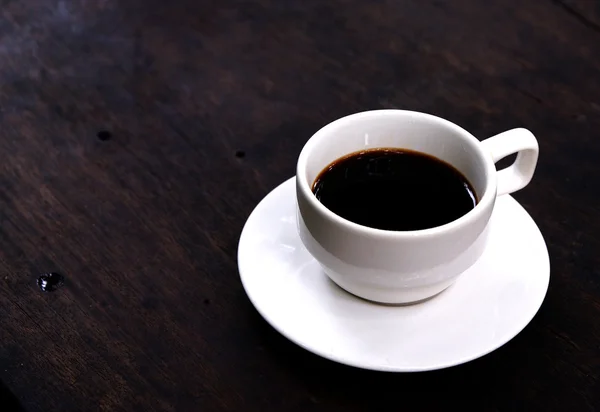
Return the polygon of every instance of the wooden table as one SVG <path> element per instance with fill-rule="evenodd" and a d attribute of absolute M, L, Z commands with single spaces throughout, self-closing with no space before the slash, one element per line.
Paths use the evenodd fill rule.
<path fill-rule="evenodd" d="M 0 153 L 0 353 L 1 407 L 37 411 L 276 411 L 445 410 L 453 406 L 481 411 L 600 411 L 600 2 L 596 0 L 372 0 L 205 0 L 3 0 L 0 11 Z M 382 374 L 345 367 L 312 355 L 284 339 L 257 314 L 243 291 L 237 272 L 236 251 L 241 227 L 258 200 L 294 172 L 295 161 L 304 142 L 321 126 L 345 114 L 374 108 L 406 108 L 444 116 L 482 138 L 519 125 L 531 129 L 540 141 L 541 158 L 533 183 L 515 196 L 536 220 L 548 244 L 552 269 L 550 288 L 540 312 L 521 334 L 496 352 L 465 365 L 437 372 L 414 374 Z M 35 280 L 46 271 L 64 274 L 65 286 L 52 293 L 41 293 Z"/>

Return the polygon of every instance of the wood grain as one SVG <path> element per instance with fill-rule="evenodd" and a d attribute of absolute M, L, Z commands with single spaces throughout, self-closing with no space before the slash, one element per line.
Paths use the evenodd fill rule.
<path fill-rule="evenodd" d="M 174 0 L 4 0 L 0 2 L 0 119 L 2 123 L 0 180 L 0 376 L 9 398 L 16 398 L 26 411 L 303 411 L 471 408 L 486 410 L 600 411 L 600 222 L 598 218 L 600 169 L 600 2 L 593 0 L 506 0 L 408 1 Z M 295 160 L 305 141 L 321 126 L 343 115 L 374 108 L 406 108 L 441 115 L 483 138 L 519 125 L 531 129 L 540 141 L 540 162 L 533 183 L 515 196 L 537 221 L 548 244 L 553 272 L 546 302 L 531 324 L 512 342 L 482 359 L 445 371 L 406 375 L 373 373 L 341 366 L 317 357 L 289 343 L 263 321 L 246 298 L 237 274 L 236 251 L 240 231 L 251 210 L 267 192 L 294 173 Z M 53 293 L 42 293 L 36 286 L 37 275 L 55 270 L 66 276 L 65 286 Z M 110 131 L 110 139 L 98 139 L 98 131 Z"/>

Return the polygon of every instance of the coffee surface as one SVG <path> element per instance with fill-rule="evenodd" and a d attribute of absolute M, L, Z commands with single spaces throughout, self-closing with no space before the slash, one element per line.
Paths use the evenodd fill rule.
<path fill-rule="evenodd" d="M 373 228 L 394 231 L 403 231 L 427 229 L 443 225 L 459 218 L 474 208 L 477 203 L 477 197 L 469 181 L 451 165 L 430 155 L 405 149 L 387 148 L 367 150 L 350 154 L 331 163 L 318 175 L 313 185 L 313 193 L 322 204 L 336 214 L 354 223 Z"/>

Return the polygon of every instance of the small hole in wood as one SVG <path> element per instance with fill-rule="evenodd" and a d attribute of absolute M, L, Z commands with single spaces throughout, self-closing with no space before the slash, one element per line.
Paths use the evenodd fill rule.
<path fill-rule="evenodd" d="M 98 139 L 102 141 L 106 141 L 111 139 L 112 135 L 109 131 L 103 130 L 101 132 L 100 130 L 97 134 Z"/>

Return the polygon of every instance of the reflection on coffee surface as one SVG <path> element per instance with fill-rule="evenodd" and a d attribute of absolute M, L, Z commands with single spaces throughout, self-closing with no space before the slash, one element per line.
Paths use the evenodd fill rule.
<path fill-rule="evenodd" d="M 471 184 L 461 173 L 448 163 L 427 154 L 405 149 L 389 148 L 381 148 L 356 152 L 336 160 L 327 166 L 317 177 L 313 185 L 313 193 L 322 204 L 334 213 L 354 223 L 373 228 L 394 231 L 420 230 L 440 226 L 456 220 L 474 208 L 478 200 Z"/>

